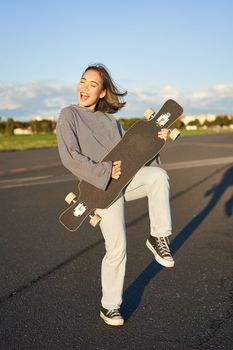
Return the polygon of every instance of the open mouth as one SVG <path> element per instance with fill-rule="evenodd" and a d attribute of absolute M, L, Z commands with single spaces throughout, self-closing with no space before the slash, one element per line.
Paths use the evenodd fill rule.
<path fill-rule="evenodd" d="M 80 95 L 82 101 L 86 101 L 88 99 L 89 95 L 87 93 L 81 92 Z"/>

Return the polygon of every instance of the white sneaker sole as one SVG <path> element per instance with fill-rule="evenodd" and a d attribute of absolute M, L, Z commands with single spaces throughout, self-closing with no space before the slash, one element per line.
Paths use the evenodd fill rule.
<path fill-rule="evenodd" d="M 120 326 L 124 325 L 124 319 L 111 319 L 105 316 L 101 310 L 100 312 L 100 316 L 104 321 L 107 324 L 113 326 Z"/>
<path fill-rule="evenodd" d="M 150 251 L 154 254 L 155 258 L 155 259 L 157 262 L 165 267 L 174 267 L 175 263 L 174 260 L 172 261 L 161 258 L 157 253 L 149 241 L 148 239 L 146 242 L 146 245 Z"/>

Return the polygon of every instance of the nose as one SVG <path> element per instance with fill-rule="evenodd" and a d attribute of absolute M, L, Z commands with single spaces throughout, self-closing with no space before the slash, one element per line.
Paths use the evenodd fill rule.
<path fill-rule="evenodd" d="M 89 87 L 87 83 L 84 83 L 83 87 L 84 91 L 88 91 L 89 89 Z"/>

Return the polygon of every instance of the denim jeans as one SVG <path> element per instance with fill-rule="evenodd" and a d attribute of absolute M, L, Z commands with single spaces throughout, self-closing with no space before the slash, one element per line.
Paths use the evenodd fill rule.
<path fill-rule="evenodd" d="M 106 253 L 102 261 L 101 271 L 102 293 L 102 306 L 107 309 L 112 309 L 119 308 L 122 302 L 123 286 L 124 282 L 126 259 L 126 231 L 124 215 L 124 201 L 130 201 L 148 196 L 148 204 L 150 224 L 150 234 L 153 236 L 161 236 L 165 237 L 171 235 L 171 220 L 169 194 L 169 186 L 168 177 L 166 171 L 159 167 L 147 166 L 140 169 L 121 195 L 111 206 L 106 209 L 97 209 L 96 213 L 102 217 L 100 226 L 105 242 Z"/>

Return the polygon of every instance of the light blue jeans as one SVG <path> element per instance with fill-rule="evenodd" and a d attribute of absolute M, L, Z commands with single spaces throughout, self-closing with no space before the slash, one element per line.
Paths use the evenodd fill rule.
<path fill-rule="evenodd" d="M 126 259 L 126 231 L 124 215 L 124 200 L 131 201 L 148 196 L 148 203 L 150 223 L 150 234 L 153 236 L 161 236 L 166 237 L 171 235 L 171 220 L 169 194 L 169 186 L 168 177 L 166 171 L 159 167 L 155 166 L 146 166 L 138 171 L 138 172 L 126 188 L 124 192 L 111 206 L 106 209 L 99 209 L 95 212 L 102 217 L 100 226 L 105 242 L 106 253 L 102 261 L 101 275 L 102 289 L 102 306 L 107 309 L 112 309 L 119 308 L 122 302 L 123 286 L 124 282 Z"/>

